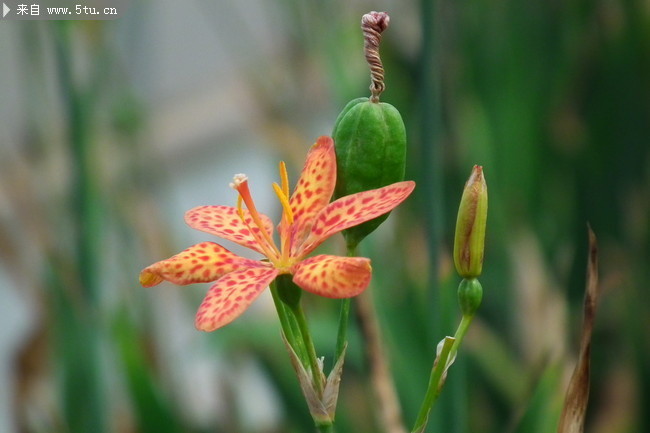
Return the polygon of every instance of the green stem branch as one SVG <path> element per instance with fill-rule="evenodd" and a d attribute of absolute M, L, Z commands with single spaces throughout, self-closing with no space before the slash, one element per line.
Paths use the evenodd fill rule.
<path fill-rule="evenodd" d="M 431 374 L 427 391 L 411 433 L 419 433 L 423 432 L 426 426 L 430 412 L 441 392 L 445 380 L 444 376 L 445 370 L 450 359 L 453 360 L 471 323 L 473 316 L 464 314 L 453 338 L 449 337 L 445 338 L 442 349 L 435 362 Z"/>
<path fill-rule="evenodd" d="M 292 311 L 287 304 L 283 302 L 278 291 L 278 280 L 274 280 L 270 285 L 272 297 L 279 317 L 283 334 L 290 346 L 291 346 L 303 365 L 308 365 L 308 356 L 297 321 Z"/>
<path fill-rule="evenodd" d="M 285 336 L 292 346 L 295 340 L 295 336 L 294 335 L 287 316 L 286 310 L 284 305 L 279 297 L 276 279 L 270 284 L 270 288 L 275 307 L 279 318 L 282 330 Z"/>
<path fill-rule="evenodd" d="M 455 340 L 450 352 L 450 357 L 453 359 L 457 352 L 468 330 L 474 316 L 464 315 L 462 318 L 454 336 Z"/>
<path fill-rule="evenodd" d="M 345 348 L 347 340 L 347 333 L 349 318 L 349 314 L 351 306 L 351 298 L 346 298 L 342 300 L 339 321 L 335 354 L 334 361 L 335 362 L 340 358 Z M 353 246 L 347 245 L 347 257 L 354 257 L 358 256 L 358 245 Z"/>

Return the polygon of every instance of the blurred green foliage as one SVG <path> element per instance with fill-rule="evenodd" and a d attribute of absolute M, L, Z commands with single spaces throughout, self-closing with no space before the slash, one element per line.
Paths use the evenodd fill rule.
<path fill-rule="evenodd" d="M 650 323 L 645 282 L 650 281 L 650 10 L 643 1 L 477 1 L 457 3 L 440 0 L 375 5 L 288 1 L 276 4 L 290 56 L 274 67 L 295 78 L 293 93 L 280 95 L 259 65 L 241 64 L 241 76 L 258 97 L 258 133 L 276 138 L 277 150 L 293 163 L 319 134 L 328 134 L 338 111 L 352 98 L 367 95 L 368 76 L 363 64 L 359 18 L 368 10 L 386 5 L 392 25 L 384 34 L 382 54 L 388 78 L 383 100 L 396 106 L 404 117 L 409 138 L 407 177 L 419 183 L 414 195 L 377 233 L 361 245 L 361 253 L 372 258 L 375 272 L 372 289 L 406 422 L 411 425 L 424 393 L 437 341 L 453 333 L 459 316 L 454 293 L 457 282 L 450 259 L 458 200 L 473 163 L 483 165 L 490 196 L 483 288 L 483 305 L 452 370 L 427 432 L 554 432 L 568 378 L 577 355 L 587 242 L 586 225 L 589 220 L 600 242 L 601 303 L 593 341 L 592 391 L 586 431 L 616 433 L 650 431 Z M 279 421 L 260 430 L 252 428 L 231 384 L 223 386 L 222 419 L 202 422 L 193 419 L 177 383 L 165 368 L 168 336 L 151 310 L 153 292 L 139 288 L 136 278 L 139 269 L 188 243 L 171 237 L 152 192 L 165 173 L 152 167 L 158 157 L 147 147 L 148 113 L 114 44 L 116 34 L 135 22 L 21 22 L 20 40 L 30 54 L 23 57 L 25 132 L 17 154 L 0 159 L 2 191 L 8 199 L 10 217 L 0 220 L 3 268 L 29 288 L 41 310 L 36 329 L 24 343 L 16 360 L 14 411 L 19 432 L 311 432 L 311 422 L 276 327 L 265 319 L 236 323 L 215 333 L 192 337 L 203 341 L 203 354 L 226 366 L 253 358 L 278 402 Z M 376 422 L 362 342 L 353 328 L 339 404 L 338 432 L 381 432 Z M 308 306 L 318 352 L 331 361 L 339 303 L 310 297 Z M 46 259 L 35 269 L 24 260 L 14 218 Z M 50 161 L 64 159 L 69 173 L 63 185 L 47 192 Z M 301 98 L 315 86 L 320 88 L 318 103 Z M 133 8 L 142 18 L 153 3 Z M 299 137 L 305 147 L 297 151 L 289 137 Z M 119 169 L 109 176 L 105 156 Z M 255 39 L 233 42 L 234 51 Z M 45 398 L 39 392 L 43 380 L 49 385 Z M 192 308 L 198 304 L 195 296 L 186 299 Z"/>

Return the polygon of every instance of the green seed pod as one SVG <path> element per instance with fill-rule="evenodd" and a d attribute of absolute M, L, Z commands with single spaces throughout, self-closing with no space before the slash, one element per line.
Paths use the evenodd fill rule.
<path fill-rule="evenodd" d="M 369 98 L 358 98 L 349 102 L 337 118 L 333 133 L 337 158 L 337 180 L 335 196 L 340 197 L 385 186 L 404 180 L 406 152 L 406 133 L 404 124 L 398 109 L 387 103 L 370 101 Z M 387 214 L 347 230 L 343 234 L 349 247 L 354 247 L 366 236 L 377 228 L 388 216 Z"/>
<path fill-rule="evenodd" d="M 379 53 L 379 46 L 382 32 L 388 27 L 389 17 L 387 13 L 373 11 L 362 16 L 361 27 L 364 37 L 364 53 L 371 72 L 370 98 L 358 98 L 349 102 L 337 118 L 332 135 L 335 145 L 337 160 L 337 180 L 335 196 L 339 197 L 383 187 L 404 180 L 406 149 L 406 133 L 402 117 L 394 106 L 379 101 L 381 94 L 385 88 L 383 67 Z M 349 249 L 355 248 L 361 240 L 378 227 L 389 216 L 386 214 L 365 223 L 343 231 Z"/>
<path fill-rule="evenodd" d="M 338 115 L 334 126 L 333 131 L 336 132 L 338 128 L 341 121 L 350 110 L 359 103 L 368 102 L 370 98 L 364 97 L 359 97 L 348 102 L 343 109 Z"/>
<path fill-rule="evenodd" d="M 458 288 L 458 300 L 461 311 L 464 316 L 473 316 L 482 302 L 482 287 L 479 281 L 475 277 L 470 279 L 463 279 Z"/>

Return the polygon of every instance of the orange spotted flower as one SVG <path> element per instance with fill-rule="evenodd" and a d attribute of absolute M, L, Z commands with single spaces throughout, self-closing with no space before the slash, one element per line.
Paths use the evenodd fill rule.
<path fill-rule="evenodd" d="M 160 261 L 144 269 L 140 275 L 140 283 L 147 288 L 166 280 L 181 285 L 217 281 L 209 290 L 196 315 L 195 325 L 199 330 L 212 331 L 229 323 L 240 315 L 279 274 L 291 274 L 296 285 L 309 292 L 329 298 L 344 298 L 356 296 L 366 289 L 371 279 L 370 260 L 366 258 L 319 255 L 307 258 L 309 254 L 327 238 L 341 231 L 389 212 L 409 196 L 415 185 L 412 181 L 399 182 L 385 187 L 346 196 L 330 203 L 336 181 L 336 162 L 333 139 L 321 136 L 311 148 L 294 193 L 289 197 L 288 177 L 284 163 L 280 163 L 281 185 L 272 184 L 282 206 L 282 217 L 278 229 L 280 241 L 279 248 L 273 239 L 273 224 L 270 218 L 257 211 L 249 190 L 247 176 L 238 174 L 231 185 L 239 194 L 237 207 L 219 206 L 201 206 L 188 211 L 185 216 L 186 223 L 191 227 L 237 243 L 263 254 L 267 260 L 254 260 L 241 257 L 213 242 L 201 242 L 166 260 Z"/>

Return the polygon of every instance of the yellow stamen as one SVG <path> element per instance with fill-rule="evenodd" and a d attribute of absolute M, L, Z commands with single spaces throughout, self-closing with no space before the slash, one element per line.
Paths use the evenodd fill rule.
<path fill-rule="evenodd" d="M 239 216 L 243 223 L 245 220 L 242 206 L 243 200 L 243 199 L 240 193 L 238 196 L 237 203 L 237 211 Z"/>
<path fill-rule="evenodd" d="M 294 220 L 293 215 L 289 201 L 288 197 L 285 194 L 283 190 L 277 183 L 273 183 L 273 188 L 281 203 L 284 211 L 282 215 L 286 216 L 288 224 L 293 224 Z"/>
<path fill-rule="evenodd" d="M 279 165 L 281 181 L 282 191 L 287 199 L 289 196 L 289 184 L 287 170 L 284 161 L 280 161 Z"/>
<path fill-rule="evenodd" d="M 281 182 L 281 187 L 274 183 L 273 186 L 276 193 L 282 205 L 284 211 L 283 212 L 280 231 L 281 237 L 281 260 L 284 264 L 288 262 L 290 254 L 290 227 L 294 222 L 293 213 L 289 201 L 289 183 L 287 171 L 284 161 L 279 162 L 279 170 Z"/>

